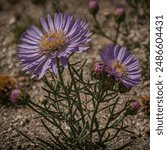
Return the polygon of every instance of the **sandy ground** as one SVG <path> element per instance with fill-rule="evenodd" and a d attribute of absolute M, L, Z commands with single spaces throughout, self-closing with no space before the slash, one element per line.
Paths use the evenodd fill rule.
<path fill-rule="evenodd" d="M 37 22 L 39 16 L 45 16 L 49 12 L 53 13 L 50 1 L 43 5 L 35 5 L 29 0 L 21 1 L 15 4 L 11 4 L 11 2 L 1 0 L 0 4 L 0 50 L 0 72 L 3 73 L 8 74 L 15 77 L 20 87 L 22 87 L 29 91 L 29 92 L 36 102 L 40 102 L 42 99 L 42 91 L 40 88 L 42 84 L 41 81 L 31 80 L 20 71 L 21 69 L 19 62 L 16 55 L 17 51 L 16 48 L 17 44 L 16 42 L 14 33 L 12 32 L 15 27 L 18 23 L 26 18 L 26 16 L 31 16 Z M 149 40 L 149 20 L 145 18 L 138 18 L 130 8 L 121 1 L 116 4 L 110 0 L 100 1 L 100 9 L 99 13 L 98 18 L 100 22 L 105 24 L 104 31 L 106 31 L 107 35 L 112 37 L 114 35 L 113 28 L 113 19 L 110 15 L 119 3 L 125 6 L 127 11 L 128 33 L 125 32 L 124 27 L 122 27 L 121 35 L 118 40 L 118 44 L 124 45 L 125 38 L 129 44 L 129 49 L 140 59 L 143 70 L 143 76 L 140 84 L 128 93 L 128 97 L 134 97 L 141 101 L 143 96 L 149 97 L 149 48 L 147 47 Z M 0 149 L 4 150 L 23 149 L 34 149 L 32 144 L 29 142 L 16 131 L 16 129 L 23 131 L 31 137 L 38 136 L 46 135 L 47 134 L 45 130 L 43 130 L 41 123 L 37 119 L 33 119 L 37 116 L 31 109 L 21 106 L 4 105 L 0 105 Z M 126 122 L 129 124 L 131 129 L 135 132 L 137 136 L 132 139 L 126 134 L 122 134 L 122 136 L 115 141 L 109 143 L 107 149 L 112 150 L 116 147 L 118 147 L 125 142 L 129 140 L 133 140 L 132 144 L 123 150 L 149 150 L 149 116 L 147 112 L 147 107 L 145 110 L 145 104 L 140 111 L 136 116 L 127 118 Z M 62 0 L 62 2 L 66 4 L 68 8 L 67 8 L 66 12 L 73 14 L 87 20 L 91 30 L 92 28 L 93 20 L 88 12 L 87 5 L 88 1 L 84 0 Z M 92 58 L 98 58 L 99 49 L 103 46 L 112 43 L 105 38 L 98 35 L 93 35 L 92 37 L 91 48 L 86 52 L 81 55 L 75 55 L 73 59 L 76 60 L 88 58 L 88 63 L 92 62 Z M 109 19 L 105 21 L 107 15 Z M 140 13 L 142 14 L 142 10 Z"/>

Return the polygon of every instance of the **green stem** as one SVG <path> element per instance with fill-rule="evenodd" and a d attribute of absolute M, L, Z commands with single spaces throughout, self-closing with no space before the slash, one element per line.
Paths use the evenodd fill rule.
<path fill-rule="evenodd" d="M 130 145 L 133 141 L 131 141 L 122 146 L 118 148 L 114 149 L 115 150 L 121 150 Z"/>
<path fill-rule="evenodd" d="M 95 108 L 95 101 L 94 103 L 95 96 L 93 92 L 92 92 L 88 86 L 89 85 L 91 84 L 89 83 L 84 82 L 82 78 L 80 76 L 78 72 L 72 67 L 73 72 L 76 74 L 79 79 L 78 81 L 76 78 L 77 81 L 82 83 L 83 84 L 86 91 L 92 96 L 93 105 Z"/>
<path fill-rule="evenodd" d="M 58 139 L 50 129 L 45 123 L 42 119 L 41 121 L 43 125 L 51 135 L 59 144 L 61 147 L 61 148 L 65 150 L 67 148 L 65 147 L 64 146 Z"/>
<path fill-rule="evenodd" d="M 116 33 L 114 41 L 114 44 L 117 44 L 117 40 L 118 40 L 119 33 L 121 22 L 118 22 L 118 24 L 116 28 Z"/>
<path fill-rule="evenodd" d="M 93 126 L 95 119 L 95 117 L 98 111 L 98 106 L 99 108 L 100 101 L 98 101 L 93 114 L 90 127 L 90 141 L 92 141 L 92 136 L 93 130 Z"/>
<path fill-rule="evenodd" d="M 114 104 L 112 108 L 112 110 L 110 114 L 110 116 L 107 122 L 101 135 L 98 143 L 102 143 L 101 142 L 105 133 L 108 128 L 109 123 L 110 123 L 113 118 L 113 116 L 114 110 L 119 99 L 118 97 Z"/>
<path fill-rule="evenodd" d="M 32 106 L 33 104 L 31 101 L 32 105 L 30 103 L 26 104 L 33 110 L 42 116 L 49 122 L 57 127 L 61 132 L 64 136 L 65 137 L 68 139 L 68 137 L 59 124 L 56 123 L 58 122 L 53 122 L 44 115 L 44 114 L 37 110 Z"/>
<path fill-rule="evenodd" d="M 90 132 L 90 141 L 92 141 L 93 125 L 95 121 L 96 114 L 98 113 L 98 109 L 100 104 L 101 103 L 104 92 L 102 89 L 101 93 L 99 90 L 99 94 L 97 98 L 97 103 L 95 107 L 95 109 L 93 113 L 92 120 L 91 118 Z M 100 86 L 99 89 L 101 89 Z"/>
<path fill-rule="evenodd" d="M 57 65 L 59 78 L 61 82 L 62 86 L 67 98 L 68 98 L 69 101 L 68 102 L 69 104 L 70 98 L 69 93 L 67 91 L 66 87 L 64 83 L 60 69 L 60 65 L 58 60 L 57 62 Z"/>
<path fill-rule="evenodd" d="M 96 15 L 93 15 L 93 18 L 95 22 L 95 24 L 100 34 L 109 40 L 113 42 L 113 41 L 110 37 L 105 34 L 101 28 L 101 26 L 99 22 L 96 17 Z"/>
<path fill-rule="evenodd" d="M 113 125 L 109 126 L 108 125 L 110 124 L 107 125 L 103 128 L 99 129 L 99 131 L 105 132 L 103 131 L 107 130 L 111 128 L 115 128 L 114 127 Z M 112 117 L 112 121 L 118 117 L 124 110 L 123 108 L 121 111 L 113 115 L 114 117 Z M 113 123 L 115 123 L 119 120 L 117 120 Z M 94 129 L 93 132 L 96 132 Z M 99 110 L 99 112 L 100 112 L 100 111 Z M 117 116 L 115 116 L 115 115 L 116 115 Z M 102 132 L 102 134 L 103 134 L 103 133 Z"/>
<path fill-rule="evenodd" d="M 112 118 L 112 116 L 110 116 L 107 122 L 103 131 L 101 135 L 98 143 L 100 144 L 106 131 L 108 128 L 108 126 Z"/>
<path fill-rule="evenodd" d="M 128 25 L 127 20 L 126 22 L 126 18 L 124 22 L 126 34 L 129 34 Z"/>
<path fill-rule="evenodd" d="M 121 119 L 114 122 L 109 128 L 116 126 L 122 121 L 123 121 L 123 119 L 128 115 L 124 115 Z"/>
<path fill-rule="evenodd" d="M 66 95 L 66 97 L 68 100 L 67 101 L 69 109 L 70 120 L 69 125 L 72 132 L 75 137 L 75 131 L 76 131 L 75 127 L 71 124 L 71 120 L 75 119 L 73 113 L 72 112 L 73 108 L 72 108 L 74 103 L 71 104 L 71 100 L 70 95 L 65 85 L 63 80 L 61 71 L 60 70 L 60 65 L 58 60 L 57 64 L 58 68 L 58 72 L 61 83 L 63 87 L 63 89 Z M 83 119 L 82 122 L 83 120 L 83 126 L 85 122 Z M 71 77 L 72 78 L 73 78 L 72 74 Z M 75 87 L 75 82 L 74 85 Z"/>
<path fill-rule="evenodd" d="M 74 74 L 73 76 L 72 71 L 69 64 L 69 70 L 72 80 L 74 83 L 75 92 L 76 92 L 79 104 L 79 109 L 78 109 L 81 115 L 82 119 L 83 127 L 85 123 L 85 119 L 83 111 L 82 104 L 79 92 L 78 93 L 78 88 L 77 88 L 75 79 L 74 78 Z"/>

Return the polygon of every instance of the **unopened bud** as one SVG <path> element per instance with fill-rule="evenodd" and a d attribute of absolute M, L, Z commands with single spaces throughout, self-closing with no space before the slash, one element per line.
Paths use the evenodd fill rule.
<path fill-rule="evenodd" d="M 10 97 L 10 101 L 15 104 L 25 104 L 28 99 L 29 99 L 29 94 L 22 90 L 18 89 L 15 89 L 11 91 Z"/>
<path fill-rule="evenodd" d="M 137 100 L 135 100 L 131 102 L 131 108 L 137 110 L 139 109 L 141 105 L 140 104 Z"/>
<path fill-rule="evenodd" d="M 120 23 L 120 22 L 124 21 L 125 17 L 125 9 L 123 7 L 120 7 L 116 8 L 116 9 L 114 13 L 115 20 Z"/>
<path fill-rule="evenodd" d="M 141 106 L 139 102 L 140 101 L 134 100 L 133 99 L 130 103 L 129 107 L 126 111 L 126 114 L 129 115 L 133 115 L 137 114 L 137 113 Z"/>
<path fill-rule="evenodd" d="M 99 10 L 99 6 L 97 0 L 90 0 L 89 3 L 89 8 L 90 12 L 92 15 L 96 15 L 97 14 Z"/>
<path fill-rule="evenodd" d="M 105 64 L 103 62 L 99 61 L 98 62 L 94 62 L 91 67 L 91 74 L 93 78 L 98 79 L 104 79 L 107 75 L 107 74 L 105 70 Z"/>

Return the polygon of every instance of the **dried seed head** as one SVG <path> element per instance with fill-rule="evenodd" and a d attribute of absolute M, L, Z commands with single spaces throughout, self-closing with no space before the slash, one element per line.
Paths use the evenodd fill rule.
<path fill-rule="evenodd" d="M 0 75 L 0 95 L 3 95 L 1 94 L 9 92 L 14 88 L 15 88 L 16 84 L 16 82 L 13 77 L 12 77 L 8 75 Z"/>

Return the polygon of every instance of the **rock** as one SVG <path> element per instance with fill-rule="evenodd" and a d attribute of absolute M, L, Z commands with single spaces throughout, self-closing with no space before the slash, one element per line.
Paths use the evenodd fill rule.
<path fill-rule="evenodd" d="M 16 19 L 17 18 L 13 17 L 9 19 L 9 25 L 13 25 L 16 21 Z"/>

